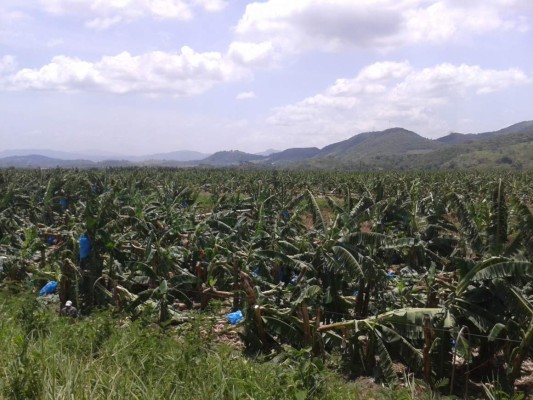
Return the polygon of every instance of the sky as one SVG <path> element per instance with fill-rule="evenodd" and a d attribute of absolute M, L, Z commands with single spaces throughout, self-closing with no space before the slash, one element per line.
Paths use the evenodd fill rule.
<path fill-rule="evenodd" d="M 80 152 L 93 151 L 127 155 L 140 155 L 190 149 L 206 153 L 224 150 L 259 152 L 271 148 L 279 150 L 294 147 L 322 147 L 362 132 L 402 127 L 432 139 L 454 132 L 473 133 L 496 130 L 533 117 L 533 0 L 274 0 L 254 1 L 230 0 L 0 0 L 0 149 L 49 149 Z"/>

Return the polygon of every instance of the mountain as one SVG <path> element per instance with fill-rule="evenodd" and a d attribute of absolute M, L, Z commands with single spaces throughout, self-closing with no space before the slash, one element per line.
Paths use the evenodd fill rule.
<path fill-rule="evenodd" d="M 391 128 L 383 131 L 366 132 L 355 135 L 346 140 L 328 145 L 311 158 L 293 163 L 292 168 L 317 169 L 344 169 L 348 170 L 359 169 L 394 169 L 395 159 L 408 155 L 423 154 L 430 153 L 446 145 L 423 137 L 411 131 L 401 128 Z"/>
<path fill-rule="evenodd" d="M 495 168 L 533 169 L 533 127 L 527 132 L 510 133 L 486 136 L 471 142 L 446 147 L 431 154 L 425 155 L 408 161 L 405 166 L 409 169 L 411 165 L 416 165 L 416 168 L 435 169 L 451 169 L 474 168 L 480 169 Z"/>
<path fill-rule="evenodd" d="M 195 151 L 183 150 L 182 151 L 178 151 L 141 156 L 129 157 L 125 158 L 132 161 L 176 161 L 185 162 L 201 160 L 206 158 L 211 155 Z"/>
<path fill-rule="evenodd" d="M 404 128 L 393 128 L 382 131 L 361 133 L 346 140 L 331 144 L 321 149 L 313 147 L 307 148 L 292 148 L 265 156 L 247 153 L 236 150 L 219 152 L 201 159 L 205 154 L 188 151 L 179 151 L 140 157 L 135 162 L 108 158 L 95 161 L 84 157 L 66 159 L 62 157 L 74 157 L 80 154 L 40 150 L 57 157 L 45 156 L 41 154 L 20 155 L 21 150 L 4 151 L 0 153 L 0 168 L 12 167 L 21 168 L 93 168 L 137 166 L 158 166 L 184 168 L 198 166 L 211 166 L 215 167 L 238 166 L 260 168 L 342 169 L 349 170 L 402 170 L 413 169 L 428 170 L 466 168 L 502 168 L 529 169 L 533 168 L 533 121 L 525 121 L 497 131 L 474 134 L 464 134 L 454 133 L 432 141 Z"/>
<path fill-rule="evenodd" d="M 66 160 L 80 160 L 99 161 L 117 157 L 112 157 L 108 154 L 104 154 L 98 155 L 73 152 L 59 151 L 48 149 L 15 149 L 9 150 L 0 151 L 0 158 L 10 157 L 17 156 L 36 156 L 38 155 L 53 159 Z"/>
<path fill-rule="evenodd" d="M 467 134 L 455 133 L 450 133 L 449 135 L 436 139 L 438 141 L 442 143 L 451 144 L 458 144 L 467 143 L 488 138 L 489 137 L 511 135 L 509 134 L 528 133 L 533 131 L 533 121 L 522 121 L 524 122 L 517 123 L 505 128 L 495 131 L 485 132 L 476 134 L 472 133 Z"/>
<path fill-rule="evenodd" d="M 527 169 L 533 168 L 533 124 L 527 121 L 501 130 L 475 135 L 475 139 L 467 142 L 459 141 L 456 145 L 452 139 L 447 143 L 424 138 L 413 132 L 400 128 L 394 128 L 379 132 L 368 132 L 356 135 L 346 140 L 326 146 L 315 156 L 287 166 L 291 168 L 319 169 L 372 170 L 398 170 L 421 169 L 425 170 L 471 168 L 504 168 Z"/>
<path fill-rule="evenodd" d="M 268 149 L 262 152 L 256 153 L 255 153 L 256 155 L 265 156 L 269 156 L 275 153 L 279 153 L 281 151 L 279 150 L 272 149 Z"/>
<path fill-rule="evenodd" d="M 423 137 L 411 131 L 401 128 L 392 128 L 383 131 L 373 132 L 367 132 L 356 135 L 344 141 L 334 143 L 323 148 L 314 158 L 338 158 L 344 160 L 358 160 L 375 156 L 424 153 L 430 152 L 442 146 L 442 144 Z"/>
<path fill-rule="evenodd" d="M 522 121 L 524 122 L 517 123 L 505 128 L 495 131 L 480 133 L 479 136 L 484 137 L 502 136 L 505 135 L 521 133 L 528 133 L 533 132 L 533 121 Z"/>
<path fill-rule="evenodd" d="M 244 163 L 254 162 L 256 161 L 263 160 L 265 157 L 258 155 L 243 152 L 236 150 L 232 150 L 230 151 L 221 151 L 214 154 L 200 161 L 201 164 L 205 164 L 215 166 L 225 166 L 240 165 Z"/>
<path fill-rule="evenodd" d="M 286 162 L 298 161 L 313 157 L 317 155 L 321 150 L 315 147 L 309 148 L 292 148 L 279 152 L 272 154 L 262 161 L 265 163 L 276 164 Z"/>
<path fill-rule="evenodd" d="M 58 151 L 47 149 L 16 149 L 12 150 L 5 150 L 0 152 L 0 158 L 15 156 L 30 156 L 39 155 L 54 159 L 65 160 L 87 160 L 95 162 L 100 162 L 108 160 L 125 160 L 137 162 L 152 160 L 161 161 L 165 160 L 172 161 L 186 161 L 201 160 L 209 156 L 209 154 L 187 150 L 138 156 L 127 156 L 109 152 L 92 150 L 81 152 L 72 152 Z"/>
<path fill-rule="evenodd" d="M 9 167 L 22 168 L 54 168 L 58 167 L 65 168 L 70 168 L 75 167 L 86 168 L 95 167 L 95 163 L 91 161 L 79 159 L 77 160 L 66 160 L 48 157 L 40 155 L 24 155 L 22 156 L 12 156 L 0 158 L 0 167 L 3 168 Z"/>
<path fill-rule="evenodd" d="M 437 139 L 435 140 L 437 141 L 446 144 L 451 144 L 453 145 L 458 144 L 469 143 L 480 139 L 480 137 L 476 134 L 465 134 L 453 132 L 448 135 Z"/>
<path fill-rule="evenodd" d="M 125 167 L 135 165 L 129 161 L 123 160 L 104 160 L 96 162 L 90 160 L 78 159 L 67 160 L 43 156 L 33 154 L 35 155 L 13 156 L 0 158 L 0 168 L 7 168 L 11 167 L 18 168 L 54 168 L 58 167 L 63 168 L 95 168 L 118 167 Z"/>

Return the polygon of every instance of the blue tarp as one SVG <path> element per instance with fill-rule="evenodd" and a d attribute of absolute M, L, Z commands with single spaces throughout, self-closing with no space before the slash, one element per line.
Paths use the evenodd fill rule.
<path fill-rule="evenodd" d="M 89 238 L 87 234 L 82 234 L 84 235 L 81 235 L 79 240 L 79 244 L 80 250 L 79 248 L 80 260 L 82 260 L 88 258 L 91 248 L 91 243 Z"/>
<path fill-rule="evenodd" d="M 46 285 L 42 287 L 39 293 L 40 296 L 44 296 L 48 294 L 52 294 L 56 291 L 58 283 L 55 281 L 49 281 Z"/>

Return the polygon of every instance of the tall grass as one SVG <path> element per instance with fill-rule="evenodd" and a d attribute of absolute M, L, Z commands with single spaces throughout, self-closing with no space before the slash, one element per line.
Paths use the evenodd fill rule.
<path fill-rule="evenodd" d="M 38 305 L 32 298 L 26 296 L 8 297 L 0 291 L 0 397 L 18 399 L 266 399 L 300 398 L 347 399 L 359 399 L 357 387 L 326 371 L 314 371 L 301 368 L 301 364 L 260 362 L 244 357 L 234 346 L 216 341 L 210 333 L 209 321 L 201 317 L 180 332 L 173 330 L 161 330 L 157 327 L 146 326 L 142 321 L 132 322 L 112 315 L 110 311 L 101 311 L 86 319 L 76 320 L 58 317 L 54 312 Z M 315 373 L 314 380 L 301 374 Z"/>

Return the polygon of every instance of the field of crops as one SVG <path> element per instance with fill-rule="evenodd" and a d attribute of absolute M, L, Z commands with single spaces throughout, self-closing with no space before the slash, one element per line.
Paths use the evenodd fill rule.
<path fill-rule="evenodd" d="M 350 378 L 367 376 L 384 383 L 421 379 L 436 392 L 446 394 L 483 393 L 494 398 L 532 389 L 527 374 L 533 352 L 533 172 L 475 172 L 358 174 L 354 173 L 215 170 L 118 169 L 86 171 L 68 170 L 0 170 L 0 283 L 6 290 L 19 281 L 38 289 L 49 281 L 57 281 L 60 304 L 70 299 L 84 316 L 107 306 L 128 320 L 150 322 L 169 330 L 187 326 L 208 313 L 242 311 L 243 321 L 223 328 L 238 330 L 245 355 L 278 358 L 297 352 L 315 368 L 336 359 L 336 368 Z M 302 394 L 311 398 L 313 390 Z"/>

